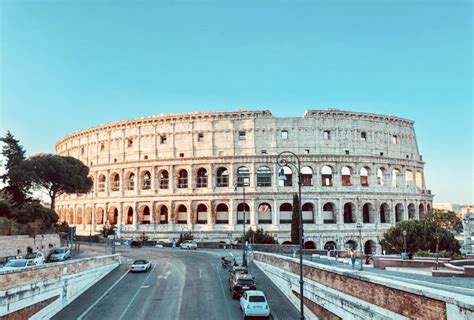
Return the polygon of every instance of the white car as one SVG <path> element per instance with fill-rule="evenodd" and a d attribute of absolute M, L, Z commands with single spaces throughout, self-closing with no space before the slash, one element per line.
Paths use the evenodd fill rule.
<path fill-rule="evenodd" d="M 268 319 L 270 318 L 270 309 L 265 296 L 263 292 L 258 290 L 250 290 L 244 292 L 240 299 L 240 309 L 242 310 L 244 320 L 248 317 L 260 317 Z"/>
<path fill-rule="evenodd" d="M 0 268 L 0 271 L 7 271 L 18 270 L 23 269 L 27 267 L 35 266 L 35 264 L 33 260 L 19 259 L 11 259 L 13 260 L 9 260 L 4 266 L 5 267 Z"/>
<path fill-rule="evenodd" d="M 130 271 L 133 272 L 146 272 L 150 270 L 151 268 L 151 262 L 147 260 L 135 260 L 132 265 Z"/>
<path fill-rule="evenodd" d="M 35 264 L 38 265 L 44 264 L 45 260 L 43 254 L 40 252 L 37 252 L 33 253 L 28 253 L 24 258 L 25 260 L 29 260 L 34 261 Z"/>
<path fill-rule="evenodd" d="M 186 240 L 180 244 L 180 248 L 183 249 L 192 250 L 196 250 L 197 248 L 197 243 L 195 241 L 191 240 Z"/>
<path fill-rule="evenodd" d="M 60 248 L 55 248 L 52 252 L 49 259 L 50 262 L 59 261 L 64 261 L 70 258 L 71 257 L 71 253 L 70 249 L 62 247 L 58 247 Z"/>

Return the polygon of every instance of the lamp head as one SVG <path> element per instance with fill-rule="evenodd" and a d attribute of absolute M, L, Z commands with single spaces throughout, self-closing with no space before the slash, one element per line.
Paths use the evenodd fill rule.
<path fill-rule="evenodd" d="M 405 230 L 404 229 L 402 233 L 405 237 L 407 235 L 407 231 Z"/>
<path fill-rule="evenodd" d="M 286 181 L 287 179 L 286 175 L 284 173 L 284 169 L 282 168 L 279 170 L 278 179 L 282 181 Z"/>

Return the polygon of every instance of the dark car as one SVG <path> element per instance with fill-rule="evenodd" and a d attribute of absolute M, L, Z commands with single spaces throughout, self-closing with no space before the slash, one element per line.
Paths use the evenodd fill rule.
<path fill-rule="evenodd" d="M 5 265 L 8 261 L 13 260 L 18 258 L 15 256 L 7 256 L 0 259 L 0 266 Z"/>
<path fill-rule="evenodd" d="M 130 245 L 131 247 L 135 247 L 140 248 L 142 247 L 142 242 L 140 241 L 132 241 Z"/>
<path fill-rule="evenodd" d="M 237 275 L 233 277 L 230 281 L 230 290 L 232 293 L 232 298 L 234 299 L 238 298 L 242 295 L 244 291 L 251 290 L 256 290 L 256 286 L 253 277 L 249 274 L 240 274 L 242 275 Z"/>
<path fill-rule="evenodd" d="M 229 268 L 230 277 L 232 277 L 237 274 L 237 275 L 244 274 L 248 274 L 249 272 L 247 267 L 238 266 L 238 265 L 231 268 Z"/>

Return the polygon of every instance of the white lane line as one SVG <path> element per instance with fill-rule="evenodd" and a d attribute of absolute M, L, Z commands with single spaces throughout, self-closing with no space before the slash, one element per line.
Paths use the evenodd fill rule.
<path fill-rule="evenodd" d="M 137 290 L 135 294 L 121 315 L 119 319 L 119 320 L 123 319 L 124 315 L 125 315 L 129 308 L 130 307 L 137 296 L 141 289 L 141 288 L 144 284 L 149 278 L 153 272 L 156 266 L 157 265 L 154 265 L 147 277 L 144 280 L 140 286 Z"/>
<path fill-rule="evenodd" d="M 106 290 L 102 296 L 100 296 L 98 300 L 97 300 L 76 319 L 81 320 L 102 300 L 119 282 L 129 273 L 129 270 L 127 270 L 110 288 Z"/>
<path fill-rule="evenodd" d="M 222 282 L 222 279 L 220 275 L 219 270 L 216 264 L 216 268 L 217 276 L 219 280 L 220 288 L 221 286 L 222 295 L 224 298 L 225 304 L 224 302 L 227 312 L 228 317 L 230 320 L 231 316 L 230 311 L 228 304 L 228 299 L 226 299 L 226 296 Z"/>
<path fill-rule="evenodd" d="M 200 267 L 199 272 L 199 278 L 202 278 L 202 270 Z"/>

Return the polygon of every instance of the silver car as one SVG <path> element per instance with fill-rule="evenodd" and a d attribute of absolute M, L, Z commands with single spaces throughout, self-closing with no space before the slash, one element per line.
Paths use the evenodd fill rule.
<path fill-rule="evenodd" d="M 49 259 L 50 262 L 59 261 L 64 261 L 70 258 L 71 257 L 71 253 L 70 249 L 62 247 L 58 247 L 60 248 L 55 248 L 52 252 Z"/>

